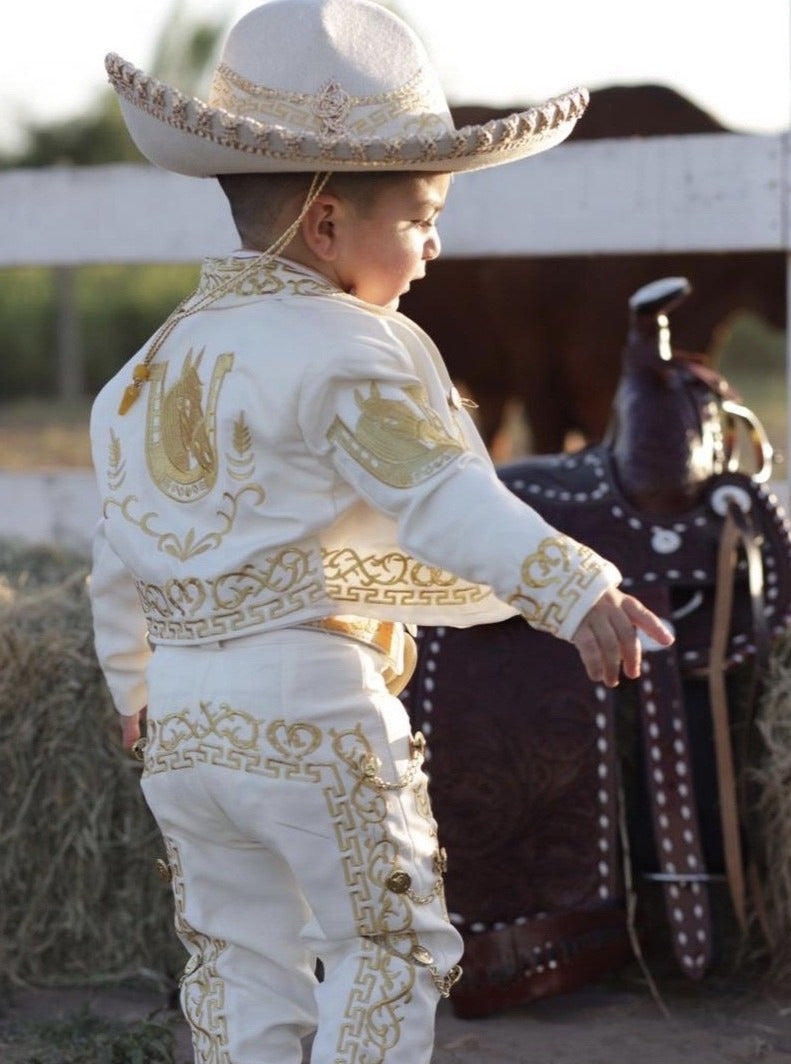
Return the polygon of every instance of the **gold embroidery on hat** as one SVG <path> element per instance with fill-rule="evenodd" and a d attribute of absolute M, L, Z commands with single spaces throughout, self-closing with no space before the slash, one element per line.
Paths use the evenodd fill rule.
<path fill-rule="evenodd" d="M 422 133 L 420 141 L 402 136 L 378 140 L 376 135 L 385 121 L 413 109 L 402 102 L 397 108 L 364 114 L 347 123 L 350 135 L 358 140 L 349 144 L 320 144 L 322 162 L 353 160 L 370 169 L 394 166 L 403 170 L 418 163 L 444 159 L 476 160 L 500 156 L 497 162 L 524 156 L 536 142 L 558 140 L 566 132 L 564 127 L 581 116 L 588 105 L 587 91 L 579 89 L 547 102 L 539 116 L 537 107 L 516 116 L 516 123 L 497 119 L 493 124 L 496 134 L 479 144 L 475 126 L 454 131 L 436 114 L 430 101 L 424 110 L 419 102 L 414 108 L 417 113 L 408 119 L 409 128 Z M 254 116 L 243 117 L 241 126 L 218 108 L 199 119 L 194 100 L 172 89 L 160 94 L 161 84 L 113 54 L 105 60 L 109 79 L 118 94 L 162 123 L 232 150 L 294 163 L 306 162 L 315 167 L 318 130 L 310 137 L 288 138 L 278 124 L 287 125 L 289 120 L 273 111 L 293 105 L 290 98 L 308 95 L 283 93 L 254 86 L 263 93 L 273 93 L 272 128 L 261 124 L 261 105 L 255 104 Z M 234 104 L 231 92 L 224 96 L 222 80 L 212 106 L 241 113 L 243 103 Z M 311 123 L 319 124 L 315 115 L 301 111 L 294 121 L 307 131 Z M 407 141 L 411 145 L 408 159 L 404 154 Z M 152 86 L 150 91 L 135 88 L 143 85 Z M 406 93 L 406 86 L 395 93 Z M 381 94 L 386 100 L 391 94 Z"/>
<path fill-rule="evenodd" d="M 393 398 L 383 395 L 378 385 L 372 381 L 368 397 L 364 397 L 359 390 L 355 390 L 355 400 L 361 414 L 353 428 L 337 417 L 328 433 L 327 440 L 340 446 L 376 479 L 393 487 L 405 488 L 421 483 L 443 468 L 465 450 L 463 444 L 449 433 L 438 414 L 431 408 L 424 388 L 418 385 L 405 388 L 400 392 L 405 398 Z"/>
<path fill-rule="evenodd" d="M 532 626 L 552 634 L 559 633 L 567 617 L 582 595 L 602 572 L 601 561 L 593 551 L 564 537 L 548 537 L 541 542 L 536 550 L 525 558 L 521 567 L 521 583 L 506 601 L 520 611 Z M 550 597 L 545 593 L 548 588 L 552 589 Z M 536 590 L 543 593 L 536 596 Z"/>
<path fill-rule="evenodd" d="M 320 132 L 325 135 L 339 135 L 345 132 L 345 122 L 353 106 L 353 99 L 336 81 L 329 81 L 314 99 L 312 108 L 320 123 Z"/>
<path fill-rule="evenodd" d="M 377 94 L 354 96 L 347 92 L 337 80 L 331 79 L 316 93 L 294 92 L 261 86 L 239 75 L 225 64 L 220 64 L 214 77 L 210 97 L 210 106 L 251 119 L 309 131 L 321 136 L 334 137 L 350 134 L 356 137 L 373 136 L 385 125 L 399 115 L 411 111 L 422 118 L 423 128 L 432 128 L 436 132 L 448 128 L 436 115 L 429 99 L 419 88 L 425 74 L 419 69 L 400 88 Z"/>
<path fill-rule="evenodd" d="M 206 350 L 204 348 L 195 359 L 191 348 L 183 361 L 177 380 L 166 391 L 165 383 L 169 362 L 157 362 L 150 367 L 145 449 L 148 468 L 154 482 L 163 493 L 177 502 L 192 502 L 205 496 L 214 486 L 217 476 L 216 433 L 216 408 L 222 381 L 233 365 L 233 354 L 227 353 L 217 356 L 204 402 L 204 388 L 198 372 Z"/>

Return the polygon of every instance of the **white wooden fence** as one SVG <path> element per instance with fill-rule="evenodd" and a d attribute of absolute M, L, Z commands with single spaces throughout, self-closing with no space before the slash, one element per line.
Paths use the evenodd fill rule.
<path fill-rule="evenodd" d="M 791 134 L 773 135 L 715 134 L 570 143 L 537 158 L 457 177 L 440 224 L 445 256 L 670 253 L 749 251 L 782 251 L 791 266 Z M 172 175 L 147 166 L 122 164 L 98 167 L 13 171 L 0 175 L 0 268 L 21 265 L 59 266 L 93 263 L 193 262 L 235 246 L 236 239 L 225 202 L 215 183 Z M 7 473 L 0 478 L 0 534 L 12 520 L 26 526 L 30 538 L 46 538 L 56 531 L 61 539 L 76 543 L 94 522 L 85 510 L 96 504 L 89 488 L 64 496 L 64 490 L 39 484 L 35 491 Z M 38 508 L 58 509 L 22 523 L 12 501 L 25 495 L 38 498 Z M 80 517 L 71 524 L 64 520 L 66 508 Z"/>

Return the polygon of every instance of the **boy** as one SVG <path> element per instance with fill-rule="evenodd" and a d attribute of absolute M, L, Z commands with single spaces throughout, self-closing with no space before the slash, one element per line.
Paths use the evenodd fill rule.
<path fill-rule="evenodd" d="M 301 1038 L 313 1030 L 315 1064 L 428 1064 L 436 1005 L 460 976 L 461 940 L 446 918 L 442 880 L 444 864 L 426 794 L 422 736 L 412 736 L 398 694 L 407 680 L 415 649 L 405 624 L 483 624 L 521 613 L 531 624 L 575 642 L 591 678 L 611 684 L 640 672 L 636 627 L 665 644 L 671 639 L 654 615 L 616 589 L 619 575 L 609 563 L 552 528 L 503 488 L 429 337 L 396 311 L 399 297 L 440 252 L 436 225 L 454 173 L 524 157 L 563 139 L 586 104 L 581 92 L 479 129 L 453 130 L 441 90 L 419 43 L 401 21 L 369 0 L 273 0 L 245 16 L 230 33 L 208 105 L 186 98 L 111 55 L 107 67 L 134 140 L 152 162 L 184 174 L 219 177 L 243 243 L 239 253 L 205 262 L 198 288 L 95 401 L 90 434 L 105 512 L 96 536 L 92 589 L 97 651 L 122 719 L 125 746 L 133 747 L 147 705 L 142 788 L 164 836 L 174 893 L 176 930 L 190 953 L 182 984 L 182 1004 L 192 1030 L 196 1060 L 251 1064 L 298 1064 Z M 320 985 L 313 976 L 317 957 L 325 970 Z"/>

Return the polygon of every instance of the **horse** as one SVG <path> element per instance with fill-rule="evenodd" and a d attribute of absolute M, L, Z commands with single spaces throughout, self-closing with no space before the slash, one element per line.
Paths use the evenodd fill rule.
<path fill-rule="evenodd" d="M 785 328 L 785 256 L 779 252 L 733 254 L 573 256 L 449 259 L 435 261 L 424 279 L 401 299 L 400 309 L 433 336 L 455 380 L 478 404 L 478 423 L 485 442 L 492 447 L 510 401 L 521 402 L 530 430 L 533 453 L 561 452 L 570 433 L 579 434 L 586 443 L 602 441 L 619 376 L 622 339 L 627 323 L 624 310 L 630 294 L 655 278 L 680 273 L 695 278 L 695 297 L 674 315 L 675 346 L 704 354 L 709 365 L 715 367 L 730 323 L 739 312 L 750 311 L 777 329 Z M 589 110 L 572 132 L 571 139 L 725 132 L 723 125 L 672 89 L 654 85 L 606 87 L 592 92 Z M 457 125 L 507 114 L 507 109 L 466 106 L 452 109 Z"/>
<path fill-rule="evenodd" d="M 432 796 L 449 861 L 446 880 L 448 908 L 466 943 L 465 978 L 451 995 L 457 1015 L 472 1017 L 580 985 L 624 963 L 636 949 L 627 917 L 627 812 L 621 791 L 618 723 L 632 715 L 645 816 L 638 819 L 636 868 L 661 884 L 676 961 L 691 978 L 701 979 L 712 963 L 714 940 L 710 887 L 712 875 L 726 875 L 737 920 L 745 926 L 745 867 L 750 861 L 730 725 L 726 675 L 749 663 L 760 670 L 771 638 L 784 630 L 791 619 L 791 541 L 788 520 L 768 487 L 773 453 L 759 422 L 719 374 L 671 345 L 669 319 L 691 295 L 688 280 L 671 276 L 643 287 L 630 298 L 622 370 L 604 440 L 573 454 L 538 455 L 502 466 L 497 470 L 504 484 L 556 526 L 615 562 L 623 575 L 622 586 L 656 611 L 676 632 L 674 647 L 645 646 L 640 681 L 623 681 L 617 691 L 589 682 L 572 645 L 531 629 L 519 618 L 469 629 L 422 628 L 418 667 L 404 695 L 414 725 L 429 741 Z M 704 757 L 696 756 L 704 742 L 712 743 Z M 716 778 L 705 778 L 715 760 Z"/>

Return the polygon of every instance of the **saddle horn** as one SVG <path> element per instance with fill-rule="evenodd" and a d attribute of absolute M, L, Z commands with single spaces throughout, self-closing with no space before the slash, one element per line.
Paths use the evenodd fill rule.
<path fill-rule="evenodd" d="M 692 291 L 691 283 L 685 277 L 668 277 L 651 282 L 637 290 L 629 300 L 630 319 L 631 329 L 643 338 L 658 337 L 659 355 L 663 361 L 669 361 L 672 356 L 670 340 L 668 315 L 682 303 Z"/>

